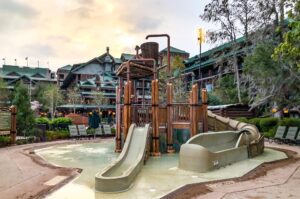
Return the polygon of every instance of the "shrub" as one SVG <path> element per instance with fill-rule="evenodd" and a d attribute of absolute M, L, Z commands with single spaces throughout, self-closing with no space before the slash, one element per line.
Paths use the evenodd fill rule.
<path fill-rule="evenodd" d="M 0 136 L 0 147 L 5 146 L 7 146 L 11 144 L 11 138 L 8 136 Z"/>
<path fill-rule="evenodd" d="M 273 128 L 271 129 L 267 132 L 264 133 L 264 135 L 266 138 L 270 138 L 274 137 L 276 132 L 276 128 Z"/>
<path fill-rule="evenodd" d="M 111 133 L 114 134 L 116 133 L 116 129 L 115 128 L 111 128 Z"/>
<path fill-rule="evenodd" d="M 217 105 L 221 105 L 222 103 L 220 99 L 215 95 L 211 94 L 213 93 L 208 93 L 208 105 L 212 106 Z"/>
<path fill-rule="evenodd" d="M 16 141 L 17 146 L 18 145 L 27 144 L 28 143 L 27 139 L 19 139 L 17 140 Z"/>
<path fill-rule="evenodd" d="M 260 124 L 260 122 L 262 118 L 251 118 L 253 119 L 249 119 L 248 122 L 250 124 L 256 125 L 255 126 L 259 129 L 257 130 L 261 131 Z"/>
<path fill-rule="evenodd" d="M 67 130 L 59 130 L 57 131 L 46 131 L 46 137 L 47 141 L 51 141 L 59 139 L 64 139 L 69 138 L 70 134 L 69 133 Z"/>
<path fill-rule="evenodd" d="M 34 136 L 29 136 L 27 139 L 27 143 L 32 143 L 36 141 L 34 140 L 36 140 Z"/>
<path fill-rule="evenodd" d="M 42 131 L 40 129 L 36 128 L 31 128 L 33 129 L 30 129 L 26 132 L 26 136 L 33 136 L 40 137 L 42 135 Z"/>
<path fill-rule="evenodd" d="M 50 124 L 50 120 L 48 118 L 42 117 L 38 117 L 40 118 L 35 118 L 36 125 L 37 124 L 44 124 L 49 125 Z"/>
<path fill-rule="evenodd" d="M 87 134 L 90 135 L 94 135 L 95 133 L 95 129 L 93 128 L 88 128 L 87 130 Z"/>
<path fill-rule="evenodd" d="M 300 127 L 300 119 L 298 118 L 283 118 L 279 123 L 280 126 L 295 126 Z"/>
<path fill-rule="evenodd" d="M 67 129 L 69 124 L 70 125 L 72 124 L 72 120 L 70 118 L 60 117 L 58 118 L 56 118 L 51 121 L 52 128 L 55 129 Z"/>
<path fill-rule="evenodd" d="M 270 129 L 276 129 L 277 125 L 279 120 L 276 118 L 262 118 L 260 121 L 260 127 L 262 132 L 269 132 Z"/>
<path fill-rule="evenodd" d="M 245 117 L 239 117 L 241 118 L 236 118 L 236 120 L 241 122 L 248 123 L 249 123 L 247 118 Z"/>

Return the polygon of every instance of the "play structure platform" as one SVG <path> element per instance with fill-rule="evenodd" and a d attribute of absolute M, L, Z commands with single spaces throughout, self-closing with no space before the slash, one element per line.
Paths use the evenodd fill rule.
<path fill-rule="evenodd" d="M 128 135 L 122 151 L 117 160 L 110 165 L 105 168 L 95 176 L 95 186 L 96 190 L 106 192 L 117 192 L 126 190 L 129 188 L 137 174 L 139 173 L 142 168 L 146 154 L 147 150 L 147 143 L 149 132 L 149 124 L 146 124 L 145 127 L 138 127 L 134 124 L 132 124 L 129 129 Z"/>

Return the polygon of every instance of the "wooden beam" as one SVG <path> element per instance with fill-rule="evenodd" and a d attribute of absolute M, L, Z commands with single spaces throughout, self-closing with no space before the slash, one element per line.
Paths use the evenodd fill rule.
<path fill-rule="evenodd" d="M 173 99 L 173 87 L 172 83 L 167 83 L 167 152 L 170 153 L 174 153 L 175 151 L 173 147 L 173 125 L 172 127 L 173 111 L 172 107 Z"/>
<path fill-rule="evenodd" d="M 202 94 L 201 92 L 202 99 L 202 103 L 203 119 L 203 131 L 206 132 L 208 131 L 208 120 L 207 109 L 208 103 L 207 105 L 208 99 L 207 95 L 207 91 L 205 88 L 201 90 Z"/>
<path fill-rule="evenodd" d="M 13 106 L 10 107 L 11 115 L 11 132 L 10 130 L 11 140 L 12 144 L 15 144 L 16 142 L 16 133 L 17 135 L 16 121 L 17 107 L 13 105 Z"/>
<path fill-rule="evenodd" d="M 121 99 L 121 90 L 118 85 L 116 88 L 116 139 L 115 152 L 120 153 L 122 151 L 121 136 L 121 109 L 120 105 Z"/>

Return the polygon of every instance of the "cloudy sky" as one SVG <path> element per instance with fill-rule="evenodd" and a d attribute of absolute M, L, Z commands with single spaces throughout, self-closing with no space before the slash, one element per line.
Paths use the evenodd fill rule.
<path fill-rule="evenodd" d="M 110 51 L 113 56 L 120 57 L 121 52 L 134 53 L 134 45 L 144 43 L 146 34 L 155 34 L 168 33 L 171 37 L 171 45 L 189 52 L 192 56 L 198 53 L 197 35 L 196 34 L 198 27 L 204 27 L 209 28 L 209 26 L 201 21 L 199 15 L 203 10 L 205 3 L 210 0 L 93 0 L 0 0 L 0 58 L 6 58 L 6 64 L 13 64 L 16 57 L 18 65 L 26 65 L 25 57 L 29 57 L 29 65 L 36 66 L 39 59 L 40 66 L 46 66 L 49 61 L 50 68 L 54 70 L 64 65 L 87 61 L 92 58 L 104 54 L 106 46 L 110 46 Z M 166 47 L 166 39 L 152 39 L 160 43 L 160 48 Z M 204 50 L 209 49 L 211 46 L 204 44 Z"/>

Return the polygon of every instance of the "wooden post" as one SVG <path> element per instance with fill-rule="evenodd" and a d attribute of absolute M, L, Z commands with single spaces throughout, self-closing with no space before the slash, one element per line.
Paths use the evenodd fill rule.
<path fill-rule="evenodd" d="M 190 120 L 191 122 L 190 127 L 191 137 L 195 136 L 197 133 L 198 127 L 197 129 L 198 124 L 197 115 L 198 95 L 198 85 L 196 84 L 192 86 L 192 89 L 190 97 Z"/>
<path fill-rule="evenodd" d="M 130 108 L 131 104 L 131 81 L 129 81 L 125 84 L 124 93 L 124 108 L 123 112 L 124 130 L 124 141 L 126 140 L 127 134 L 130 126 L 131 120 L 131 112 Z"/>
<path fill-rule="evenodd" d="M 207 132 L 208 130 L 208 121 L 207 106 L 208 106 L 207 103 L 208 99 L 207 95 L 207 91 L 204 87 L 204 89 L 202 89 L 202 95 L 201 93 L 202 98 L 203 116 L 203 132 Z"/>
<path fill-rule="evenodd" d="M 15 144 L 16 140 L 16 135 L 17 131 L 16 126 L 16 121 L 17 107 L 13 105 L 13 106 L 10 107 L 11 115 L 11 132 L 10 130 L 11 140 L 12 144 Z"/>
<path fill-rule="evenodd" d="M 158 114 L 158 93 L 158 81 L 156 78 L 154 81 L 153 79 L 151 83 L 152 85 L 152 99 L 151 97 L 152 105 L 152 127 L 153 131 L 152 138 L 153 148 L 152 155 L 154 156 L 158 156 L 160 155 L 159 146 L 159 131 Z"/>
<path fill-rule="evenodd" d="M 121 90 L 118 85 L 116 88 L 116 139 L 115 137 L 116 141 L 115 152 L 119 153 L 120 152 L 122 151 L 121 140 L 121 109 L 120 105 L 121 99 Z"/>
<path fill-rule="evenodd" d="M 173 87 L 172 83 L 168 83 L 167 86 L 167 152 L 170 153 L 174 153 L 175 151 L 173 147 L 173 129 L 172 125 L 173 113 L 172 105 L 173 99 Z"/>

